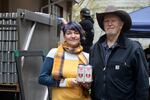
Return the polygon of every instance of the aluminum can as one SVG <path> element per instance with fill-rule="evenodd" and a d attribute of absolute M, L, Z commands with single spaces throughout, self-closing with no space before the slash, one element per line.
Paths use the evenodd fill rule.
<path fill-rule="evenodd" d="M 91 65 L 79 64 L 78 67 L 77 74 L 78 72 L 77 81 L 80 82 L 85 83 L 85 82 L 89 83 L 92 82 L 92 66 Z"/>
<path fill-rule="evenodd" d="M 77 73 L 77 81 L 80 82 L 84 82 L 84 65 L 83 64 L 79 64 L 78 66 Z"/>
<path fill-rule="evenodd" d="M 92 66 L 90 65 L 85 65 L 84 70 L 84 82 L 88 82 L 88 83 L 92 82 Z"/>

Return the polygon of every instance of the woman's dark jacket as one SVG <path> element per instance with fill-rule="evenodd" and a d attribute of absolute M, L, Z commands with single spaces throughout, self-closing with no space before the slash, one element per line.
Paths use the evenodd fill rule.
<path fill-rule="evenodd" d="M 106 65 L 104 63 L 104 57 L 101 43 L 104 41 L 106 36 L 104 34 L 99 40 L 93 47 L 90 54 L 90 63 L 93 67 L 93 80 L 91 88 L 91 94 L 92 100 L 148 100 L 148 89 L 149 85 L 148 78 L 148 68 L 147 64 L 143 50 L 141 46 L 138 42 L 133 41 L 121 36 L 119 38 L 117 41 L 117 45 L 113 50 L 108 59 L 108 61 Z"/>

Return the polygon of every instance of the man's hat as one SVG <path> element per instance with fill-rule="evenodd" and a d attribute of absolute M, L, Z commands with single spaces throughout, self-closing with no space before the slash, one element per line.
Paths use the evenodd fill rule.
<path fill-rule="evenodd" d="M 90 10 L 87 8 L 82 8 L 80 12 L 83 16 L 88 16 L 86 17 L 90 16 Z"/>
<path fill-rule="evenodd" d="M 121 32 L 126 32 L 130 30 L 132 23 L 131 18 L 128 13 L 122 10 L 117 10 L 117 8 L 113 6 L 108 6 L 105 11 L 106 12 L 100 13 L 96 13 L 96 17 L 99 25 L 101 29 L 102 28 L 104 30 L 103 22 L 104 20 L 104 16 L 110 14 L 117 15 L 124 23 L 123 27 Z"/>

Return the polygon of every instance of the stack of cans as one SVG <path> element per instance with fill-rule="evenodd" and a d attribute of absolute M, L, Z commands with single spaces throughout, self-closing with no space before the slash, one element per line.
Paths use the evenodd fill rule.
<path fill-rule="evenodd" d="M 86 83 L 87 82 L 88 83 L 92 82 L 92 66 L 91 65 L 79 64 L 78 67 L 77 74 L 78 72 L 77 81 L 79 82 Z"/>
<path fill-rule="evenodd" d="M 17 22 L 17 13 L 0 13 L 0 84 L 16 84 L 17 82 L 17 78 L 16 63 L 14 57 L 14 51 L 18 49 L 18 39 Z"/>

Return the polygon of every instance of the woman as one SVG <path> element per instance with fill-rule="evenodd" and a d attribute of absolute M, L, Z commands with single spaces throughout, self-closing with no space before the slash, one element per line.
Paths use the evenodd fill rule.
<path fill-rule="evenodd" d="M 90 100 L 89 95 L 87 95 L 87 92 L 85 88 L 86 88 L 89 87 L 84 84 L 79 83 L 76 79 L 77 75 L 77 70 L 78 64 L 87 64 L 89 56 L 88 53 L 83 52 L 83 49 L 81 45 L 80 44 L 80 38 L 83 31 L 82 27 L 78 24 L 75 22 L 67 22 L 69 23 L 65 24 L 63 28 L 64 42 L 57 47 L 59 48 L 55 48 L 51 49 L 46 58 L 42 67 L 39 78 L 39 83 L 45 85 L 52 87 L 52 100 Z"/>

